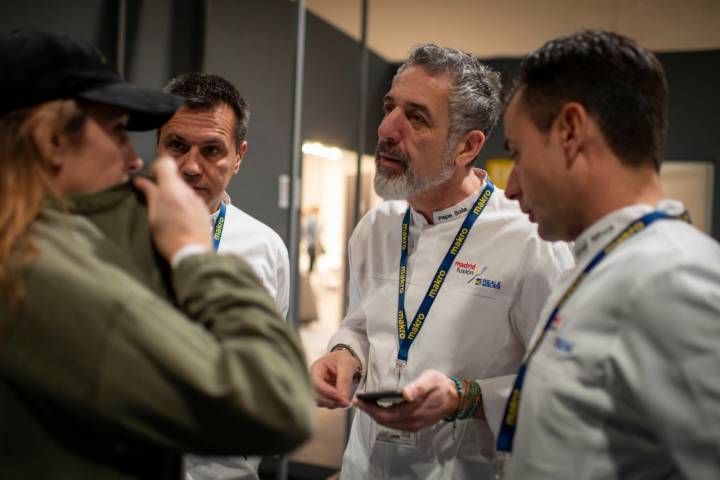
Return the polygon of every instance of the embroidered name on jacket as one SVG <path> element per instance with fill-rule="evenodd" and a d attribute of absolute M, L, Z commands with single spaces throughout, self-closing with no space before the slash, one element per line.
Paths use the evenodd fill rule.
<path fill-rule="evenodd" d="M 445 221 L 456 217 L 464 214 L 468 211 L 466 207 L 460 207 L 462 208 L 452 211 L 454 212 L 438 215 L 438 217 L 437 217 L 439 221 Z"/>

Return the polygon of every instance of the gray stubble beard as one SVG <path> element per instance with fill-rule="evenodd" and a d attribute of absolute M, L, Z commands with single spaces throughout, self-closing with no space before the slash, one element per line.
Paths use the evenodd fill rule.
<path fill-rule="evenodd" d="M 450 160 L 451 148 L 449 142 L 442 157 L 442 168 L 437 176 L 430 178 L 420 178 L 416 175 L 409 157 L 404 155 L 399 159 L 406 169 L 399 174 L 395 169 L 388 168 L 377 164 L 377 155 L 382 149 L 382 141 L 379 141 L 376 150 L 376 170 L 373 183 L 376 194 L 386 200 L 405 200 L 422 193 L 445 182 L 451 178 L 455 170 L 454 165 Z"/>

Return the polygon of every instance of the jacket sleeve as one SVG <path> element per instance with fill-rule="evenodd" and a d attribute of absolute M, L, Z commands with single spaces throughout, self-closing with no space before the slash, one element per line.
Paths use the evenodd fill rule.
<path fill-rule="evenodd" d="M 283 318 L 287 318 L 289 310 L 290 276 L 290 268 L 288 251 L 281 239 L 278 247 L 277 270 L 277 281 L 276 304 Z"/>
<path fill-rule="evenodd" d="M 25 395 L 42 396 L 49 412 L 59 419 L 73 417 L 72 425 L 92 424 L 97 429 L 116 432 L 129 439 L 179 451 L 221 454 L 232 453 L 255 454 L 288 452 L 310 436 L 312 430 L 314 406 L 302 351 L 295 331 L 280 318 L 271 299 L 247 264 L 242 259 L 209 253 L 184 259 L 173 271 L 173 287 L 183 313 L 117 268 L 78 257 L 76 262 L 83 262 L 82 283 L 72 283 L 72 265 L 65 265 L 61 277 L 65 284 L 41 274 L 35 280 L 33 291 L 53 292 L 29 298 L 28 310 L 18 316 L 0 354 L 2 377 Z"/>
<path fill-rule="evenodd" d="M 618 360 L 618 370 L 623 381 L 619 382 L 617 396 L 631 400 L 646 417 L 648 425 L 668 452 L 670 458 L 684 478 L 720 478 L 720 437 L 717 429 L 720 424 L 720 342 L 720 273 L 711 262 L 707 265 L 691 264 L 673 259 L 663 259 L 654 273 L 636 282 L 628 300 L 621 304 L 623 321 L 618 351 L 625 352 Z"/>
<path fill-rule="evenodd" d="M 364 310 L 362 306 L 362 298 L 358 287 L 356 275 L 356 268 L 353 267 L 352 249 L 353 239 L 349 243 L 349 266 L 348 308 L 339 330 L 330 340 L 328 344 L 328 351 L 334 346 L 341 343 L 350 346 L 358 356 L 362 364 L 363 374 L 363 378 L 367 374 L 369 350 L 369 341 L 367 333 L 367 321 Z"/>
<path fill-rule="evenodd" d="M 123 409 L 117 398 L 119 393 L 159 411 L 157 420 L 175 422 L 179 438 L 165 437 L 168 430 L 160 423 L 155 427 L 145 419 L 128 418 L 138 430 L 147 429 L 147 435 L 157 435 L 161 442 L 178 442 L 178 448 L 201 452 L 275 453 L 293 448 L 308 437 L 312 431 L 314 409 L 304 358 L 296 332 L 279 317 L 273 302 L 249 267 L 242 260 L 207 254 L 185 259 L 173 272 L 173 283 L 180 308 L 194 323 L 188 322 L 175 312 L 159 306 L 156 318 L 141 324 L 146 330 L 119 328 L 107 346 L 99 388 L 99 401 L 111 410 Z M 140 376 L 148 375 L 143 382 L 148 388 L 141 389 L 114 373 L 134 362 Z M 129 318 L 142 318 L 149 309 L 139 302 L 125 307 Z M 129 342 L 147 348 L 152 357 L 142 352 L 126 350 Z M 162 419 L 166 411 L 171 418 Z"/>

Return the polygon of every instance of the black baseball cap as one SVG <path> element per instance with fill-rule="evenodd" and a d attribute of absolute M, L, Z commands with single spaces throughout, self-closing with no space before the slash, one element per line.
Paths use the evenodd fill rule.
<path fill-rule="evenodd" d="M 0 33 L 0 115 L 15 110 L 29 107 L 52 100 L 74 98 L 123 108 L 129 111 L 128 129 L 138 131 L 154 129 L 164 124 L 183 103 L 183 98 L 169 94 L 128 84 L 96 47 L 83 39 L 64 33 L 17 29 L 9 33 Z"/>

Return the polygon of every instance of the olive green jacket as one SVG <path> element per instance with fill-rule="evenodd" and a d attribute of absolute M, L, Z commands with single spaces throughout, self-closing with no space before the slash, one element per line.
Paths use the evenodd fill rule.
<path fill-rule="evenodd" d="M 181 453 L 224 454 L 264 454 L 285 452 L 299 445 L 312 431 L 314 407 L 303 354 L 295 331 L 280 318 L 269 296 L 244 260 L 212 253 L 185 258 L 173 271 L 159 258 L 150 241 L 146 207 L 129 184 L 99 194 L 78 196 L 68 200 L 66 212 L 56 206 L 45 210 L 33 227 L 33 241 L 40 255 L 26 270 L 22 280 L 26 293 L 20 306 L 14 309 L 0 299 L 0 478 L 114 479 L 127 478 L 181 478 Z"/>

